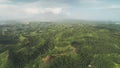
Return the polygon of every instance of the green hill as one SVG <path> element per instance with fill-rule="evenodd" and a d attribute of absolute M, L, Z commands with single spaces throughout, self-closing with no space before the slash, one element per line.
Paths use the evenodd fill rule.
<path fill-rule="evenodd" d="M 111 24 L 95 23 L 95 22 L 91 24 L 87 22 L 88 23 L 80 22 L 72 22 L 68 23 L 63 22 L 59 23 L 49 22 L 39 22 L 41 23 L 35 22 L 34 22 L 27 24 L 19 24 L 21 23 L 5 25 L 0 25 L 0 68 L 120 68 L 120 25 L 109 23 Z"/>

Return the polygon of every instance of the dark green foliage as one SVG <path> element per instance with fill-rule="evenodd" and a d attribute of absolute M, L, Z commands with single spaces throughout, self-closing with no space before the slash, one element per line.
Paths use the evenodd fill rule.
<path fill-rule="evenodd" d="M 0 44 L 14 44 L 18 42 L 18 37 L 10 35 L 11 36 L 6 35 L 2 35 L 1 37 L 0 35 Z"/>
<path fill-rule="evenodd" d="M 112 24 L 99 24 L 97 23 L 91 24 L 85 23 L 87 24 L 79 23 L 61 23 L 43 22 L 39 22 L 41 23 L 33 22 L 35 23 L 23 24 L 0 25 L 0 68 L 120 68 L 120 25 Z"/>
<path fill-rule="evenodd" d="M 93 63 L 94 62 L 92 65 L 98 68 L 115 68 L 115 65 L 113 61 L 108 57 L 104 55 L 99 55 L 95 56 Z"/>
<path fill-rule="evenodd" d="M 51 62 L 49 68 L 78 68 L 80 67 L 76 64 L 78 64 L 74 59 L 69 56 L 60 56 L 62 57 L 58 57 Z"/>

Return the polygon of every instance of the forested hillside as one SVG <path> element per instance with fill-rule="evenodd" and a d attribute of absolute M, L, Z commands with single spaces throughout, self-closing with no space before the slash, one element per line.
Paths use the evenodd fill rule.
<path fill-rule="evenodd" d="M 93 24 L 85 23 L 81 23 L 77 22 L 71 23 L 66 22 L 68 23 L 60 22 L 62 23 L 46 22 L 39 22 L 41 23 L 35 22 L 31 22 L 29 23 L 25 23 L 19 24 L 21 23 L 8 24 L 4 24 L 0 25 L 0 68 L 120 68 L 120 26 L 119 24 L 115 24 L 109 23 L 111 24 L 107 24 L 91 23 Z"/>

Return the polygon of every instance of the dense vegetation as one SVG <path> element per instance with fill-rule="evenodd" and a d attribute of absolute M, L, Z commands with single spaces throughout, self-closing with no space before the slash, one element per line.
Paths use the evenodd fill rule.
<path fill-rule="evenodd" d="M 109 23 L 111 24 L 90 23 L 92 24 L 75 22 L 73 23 L 63 23 L 41 22 L 39 23 L 35 22 L 33 23 L 25 23 L 27 24 L 21 23 L 23 24 L 18 23 L 10 24 L 0 25 L 0 68 L 120 68 L 120 26 L 119 24 L 115 24 Z"/>

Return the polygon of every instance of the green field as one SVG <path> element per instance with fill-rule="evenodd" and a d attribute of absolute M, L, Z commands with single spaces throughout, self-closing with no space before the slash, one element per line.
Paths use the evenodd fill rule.
<path fill-rule="evenodd" d="M 32 22 L 28 23 L 24 23 L 20 24 L 21 23 L 8 24 L 4 24 L 0 25 L 0 68 L 120 68 L 120 26 L 119 24 L 111 23 L 93 23 L 85 22 L 87 23 L 81 22 Z"/>

